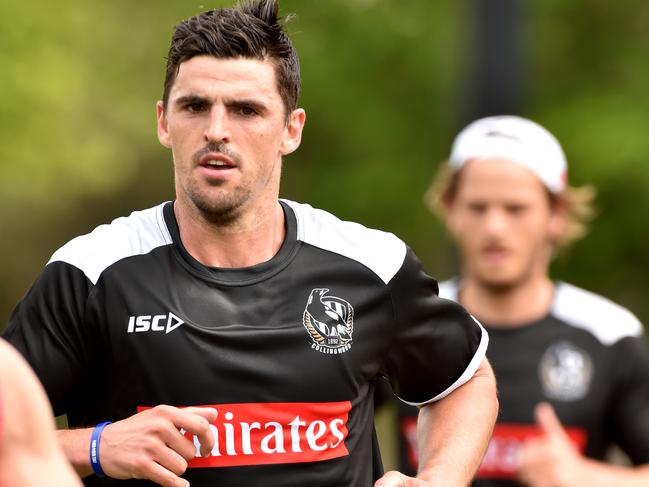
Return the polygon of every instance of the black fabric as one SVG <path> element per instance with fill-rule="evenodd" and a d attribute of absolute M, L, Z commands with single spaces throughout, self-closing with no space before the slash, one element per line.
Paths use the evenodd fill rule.
<path fill-rule="evenodd" d="M 371 269 L 352 259 L 297 240 L 297 222 L 292 210 L 285 205 L 287 238 L 276 256 L 269 261 L 247 269 L 218 269 L 201 266 L 182 246 L 170 203 L 163 210 L 172 241 L 143 254 L 123 257 L 102 271 L 94 286 L 81 270 L 65 262 L 51 262 L 12 315 L 5 335 L 27 358 L 43 382 L 57 414 L 67 413 L 70 427 L 90 426 L 103 421 L 117 421 L 135 414 L 138 407 L 260 403 L 350 403 L 345 456 L 317 462 L 188 469 L 184 476 L 193 487 L 222 486 L 369 486 L 383 473 L 373 426 L 374 382 L 385 373 L 406 398 L 428 400 L 443 391 L 466 370 L 480 339 L 479 328 L 460 307 L 435 297 L 436 283 L 425 275 L 411 250 L 397 274 L 387 286 Z M 350 348 L 331 355 L 318 350 L 303 321 L 309 299 L 323 292 L 353 305 L 353 332 Z M 84 480 L 86 486 L 130 485 L 154 485 L 144 481 L 120 481 L 90 477 Z"/>

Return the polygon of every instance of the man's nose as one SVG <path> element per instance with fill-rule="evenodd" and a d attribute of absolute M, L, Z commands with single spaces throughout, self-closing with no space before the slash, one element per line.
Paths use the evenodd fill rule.
<path fill-rule="evenodd" d="M 209 113 L 204 133 L 204 138 L 206 142 L 229 142 L 231 137 L 227 112 L 221 107 L 214 105 Z"/>
<path fill-rule="evenodd" d="M 496 208 L 492 208 L 486 212 L 483 224 L 484 224 L 485 230 L 491 235 L 501 235 L 507 231 L 507 220 L 506 216 L 503 211 Z"/>

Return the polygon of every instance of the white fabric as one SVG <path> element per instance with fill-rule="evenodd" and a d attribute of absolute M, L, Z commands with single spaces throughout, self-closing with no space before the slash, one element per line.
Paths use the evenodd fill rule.
<path fill-rule="evenodd" d="M 406 255 L 406 245 L 393 234 L 377 230 L 367 228 L 357 223 L 344 221 L 325 211 L 314 208 L 307 204 L 301 204 L 287 200 L 282 200 L 294 210 L 296 216 L 298 229 L 297 234 L 297 239 L 316 247 L 344 256 L 361 263 L 372 271 L 387 285 L 402 266 Z"/>
<path fill-rule="evenodd" d="M 454 170 L 459 170 L 470 160 L 478 158 L 502 158 L 520 164 L 533 172 L 552 193 L 561 193 L 567 186 L 567 162 L 563 151 L 557 139 L 544 128 L 535 122 L 517 116 L 497 116 L 484 118 L 473 122 L 460 132 L 453 143 L 449 163 Z"/>
<path fill-rule="evenodd" d="M 596 294 L 566 283 L 560 282 L 556 287 L 552 311 L 554 316 L 572 326 L 587 330 L 603 344 L 609 346 L 623 338 L 630 336 L 640 336 L 643 331 L 641 323 L 630 311 L 606 298 Z"/>
<path fill-rule="evenodd" d="M 48 263 L 59 261 L 65 262 L 74 266 L 81 270 L 94 285 L 104 270 L 121 259 L 135 255 L 143 255 L 158 247 L 173 243 L 163 216 L 163 208 L 166 202 L 153 208 L 134 212 L 129 216 L 116 219 L 112 223 L 99 226 L 89 234 L 77 237 L 72 240 L 55 252 Z"/>

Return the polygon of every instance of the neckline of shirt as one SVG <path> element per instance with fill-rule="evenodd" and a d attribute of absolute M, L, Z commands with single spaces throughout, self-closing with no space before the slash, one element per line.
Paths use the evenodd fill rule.
<path fill-rule="evenodd" d="M 164 218 L 173 242 L 177 255 L 183 266 L 193 274 L 203 279 L 223 285 L 238 286 L 250 285 L 267 279 L 282 271 L 292 260 L 298 252 L 300 242 L 297 238 L 298 228 L 297 220 L 293 209 L 283 201 L 279 200 L 285 216 L 285 238 L 278 252 L 269 260 L 249 267 L 237 268 L 222 268 L 205 266 L 193 257 L 184 246 L 181 239 L 178 225 L 173 208 L 173 201 L 166 203 L 163 209 Z"/>

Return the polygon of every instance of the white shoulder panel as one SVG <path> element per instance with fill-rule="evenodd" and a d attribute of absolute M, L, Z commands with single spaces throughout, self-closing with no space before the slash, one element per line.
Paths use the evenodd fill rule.
<path fill-rule="evenodd" d="M 155 207 L 145 210 L 133 212 L 130 216 L 118 218 L 111 223 L 99 226 L 90 233 L 73 239 L 55 252 L 48 263 L 59 261 L 65 262 L 74 266 L 83 271 L 88 279 L 95 284 L 104 270 L 116 262 L 124 258 L 135 255 L 143 255 L 158 247 L 173 243 L 163 216 L 164 203 Z"/>
<path fill-rule="evenodd" d="M 556 288 L 552 311 L 554 316 L 570 325 L 587 330 L 603 344 L 608 346 L 627 336 L 640 336 L 643 331 L 641 323 L 630 311 L 606 298 L 596 294 L 566 283 L 558 282 Z"/>
<path fill-rule="evenodd" d="M 347 257 L 364 265 L 376 274 L 386 285 L 390 281 L 402 266 L 406 253 L 406 245 L 393 234 L 377 230 L 369 229 L 357 223 L 343 221 L 326 211 L 315 209 L 306 204 L 300 204 L 290 201 L 282 200 L 294 210 L 297 221 L 297 239 L 319 248 Z"/>
<path fill-rule="evenodd" d="M 458 281 L 455 279 L 450 279 L 439 283 L 439 297 L 455 301 L 458 302 Z"/>

